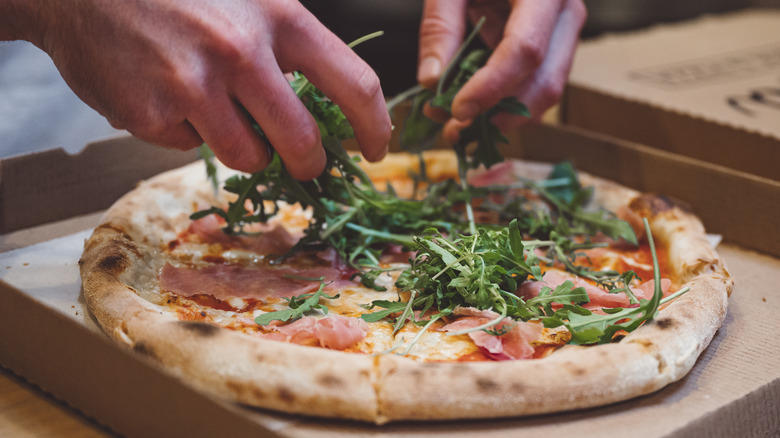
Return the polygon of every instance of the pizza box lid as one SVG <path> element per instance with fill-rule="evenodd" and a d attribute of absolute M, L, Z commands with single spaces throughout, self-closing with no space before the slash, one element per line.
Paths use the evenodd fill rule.
<path fill-rule="evenodd" d="M 658 25 L 644 30 L 609 34 L 584 42 L 578 46 L 560 116 L 566 123 L 772 179 L 780 181 L 780 88 L 780 8 L 747 10 L 721 15 L 712 15 L 679 23 Z"/>
<path fill-rule="evenodd" d="M 780 259 L 746 249 L 738 236 L 719 248 L 737 281 L 726 321 L 687 378 L 653 394 L 610 406 L 575 412 L 526 418 L 445 423 L 400 423 L 379 427 L 348 422 L 295 417 L 241 407 L 215 399 L 197 391 L 148 361 L 113 345 L 96 327 L 81 301 L 77 263 L 84 240 L 98 220 L 100 213 L 72 216 L 65 212 L 50 212 L 60 221 L 0 235 L 0 363 L 112 430 L 128 436 L 173 435 L 212 436 L 219 434 L 261 434 L 265 436 L 301 436 L 315 434 L 327 436 L 468 436 L 478 433 L 495 437 L 508 433 L 575 433 L 581 436 L 715 436 L 770 435 L 780 431 L 780 339 L 772 334 L 780 328 L 775 316 L 780 310 L 780 300 L 773 291 L 780 278 Z M 658 169 L 669 168 L 672 176 L 681 171 L 692 178 L 706 178 L 707 186 L 736 184 L 737 191 L 751 189 L 777 203 L 778 189 L 776 182 L 637 145 L 555 126 L 536 126 L 521 130 L 504 153 L 535 159 L 559 160 L 558 152 L 583 169 L 643 189 L 657 189 L 684 198 L 687 193 L 657 180 L 669 177 Z M 106 160 L 126 155 L 127 140 L 111 140 L 86 149 L 102 148 Z M 14 199 L 3 198 L 2 208 L 14 207 Z M 54 155 L 63 160 L 81 160 L 80 156 Z M 71 191 L 54 205 L 67 204 L 67 196 L 79 196 Z M 98 196 L 94 207 L 86 211 L 104 209 Z M 141 156 L 156 149 L 140 149 L 136 152 Z M 692 184 L 702 192 L 709 190 L 702 184 Z M 606 157 L 611 164 L 599 164 Z M 0 173 L 4 185 L 7 173 Z M 85 160 L 91 167 L 100 164 Z M 748 228 L 755 228 L 751 217 Z M 57 184 L 45 183 L 56 190 Z M 0 171 L 7 163 L 0 161 Z"/>

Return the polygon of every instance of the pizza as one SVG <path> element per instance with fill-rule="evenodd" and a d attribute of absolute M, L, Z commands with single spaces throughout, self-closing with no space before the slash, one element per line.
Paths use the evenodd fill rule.
<path fill-rule="evenodd" d="M 245 405 L 289 413 L 372 422 L 508 417 L 572 410 L 618 402 L 655 391 L 686 376 L 723 321 L 733 281 L 698 219 L 685 207 L 660 195 L 645 194 L 580 172 L 577 183 L 589 196 L 575 215 L 631 228 L 636 245 L 601 230 L 589 236 L 553 234 L 555 242 L 534 238 L 514 220 L 509 227 L 488 225 L 502 222 L 507 208 L 535 219 L 561 206 L 554 195 L 557 168 L 549 164 L 511 160 L 469 172 L 467 182 L 481 192 L 479 200 L 453 202 L 444 213 L 482 225 L 462 234 L 449 228 L 423 229 L 410 246 L 373 231 L 359 244 L 344 237 L 361 226 L 347 226 L 327 236 L 343 246 L 322 244 L 322 234 L 350 221 L 316 224 L 317 207 L 245 197 L 236 190 L 214 190 L 200 162 L 164 173 L 142 183 L 110 207 L 86 243 L 80 266 L 85 302 L 108 337 L 206 392 Z M 455 154 L 438 151 L 424 155 L 394 154 L 381 163 L 361 166 L 376 190 L 408 203 L 383 211 L 376 221 L 440 207 L 438 203 L 420 204 L 421 192 L 457 188 L 460 174 Z M 264 211 L 262 220 L 248 221 L 239 233 L 226 233 L 226 218 L 237 209 Z M 348 218 L 368 214 L 369 199 Z M 425 166 L 426 181 L 410 176 L 420 173 Z M 492 282 L 490 275 L 501 276 L 503 283 Z M 576 228 L 574 218 L 562 226 Z M 532 223 L 540 229 L 547 219 Z M 232 173 L 221 167 L 220 176 Z"/>

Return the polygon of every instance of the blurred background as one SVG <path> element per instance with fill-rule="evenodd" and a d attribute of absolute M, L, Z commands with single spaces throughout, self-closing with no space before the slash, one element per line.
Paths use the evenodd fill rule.
<path fill-rule="evenodd" d="M 81 149 L 86 143 L 124 134 L 110 127 L 103 118 L 84 104 L 69 90 L 46 54 L 26 42 L 0 42 L 0 158 L 59 147 L 73 153 Z M 302 0 L 303 4 L 308 8 L 327 26 L 346 42 L 382 29 L 386 35 L 359 46 L 355 50 L 378 72 L 385 92 L 389 97 L 416 84 L 417 37 L 422 5 L 422 0 Z M 657 23 L 678 21 L 709 13 L 718 13 L 751 7 L 780 7 L 780 0 L 585 0 L 590 15 L 582 34 L 585 40 L 606 32 L 638 29 Z"/>
<path fill-rule="evenodd" d="M 386 35 L 354 49 L 379 73 L 385 93 L 391 96 L 416 84 L 417 40 L 423 1 L 417 0 L 368 1 L 362 0 L 302 0 L 303 4 L 345 42 L 382 29 Z M 780 7 L 780 0 L 584 0 L 589 14 L 582 35 L 583 39 L 591 38 L 606 32 L 634 30 L 659 23 L 680 21 L 711 13 L 720 13 L 752 7 Z"/>

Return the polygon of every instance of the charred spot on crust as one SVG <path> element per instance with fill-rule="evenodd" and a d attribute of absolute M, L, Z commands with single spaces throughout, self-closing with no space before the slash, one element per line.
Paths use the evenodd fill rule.
<path fill-rule="evenodd" d="M 521 393 L 525 392 L 527 388 L 526 387 L 525 385 L 517 382 L 515 382 L 510 385 L 510 388 L 511 392 L 516 393 Z"/>
<path fill-rule="evenodd" d="M 294 394 L 293 393 L 289 388 L 282 386 L 281 386 L 277 388 L 277 394 L 279 399 L 287 403 L 293 403 L 296 399 Z"/>
<path fill-rule="evenodd" d="M 586 374 L 587 373 L 587 369 L 577 366 L 573 366 L 569 368 L 569 371 L 575 376 L 582 376 Z"/>
<path fill-rule="evenodd" d="M 332 374 L 322 374 L 317 377 L 317 382 L 327 387 L 336 387 L 340 386 L 344 383 L 342 379 L 336 375 Z"/>
<path fill-rule="evenodd" d="M 129 239 L 129 235 L 126 233 L 125 229 L 114 224 L 108 223 L 104 223 L 96 227 L 96 231 L 105 229 L 113 231 L 118 234 L 122 236 L 124 238 Z"/>
<path fill-rule="evenodd" d="M 262 399 L 266 398 L 266 396 L 265 392 L 261 390 L 261 389 L 254 386 L 252 387 L 251 388 L 251 392 L 254 398 L 260 400 L 258 399 Z"/>
<path fill-rule="evenodd" d="M 670 318 L 662 318 L 660 319 L 656 319 L 655 322 L 657 326 L 661 329 L 667 329 L 673 326 L 674 324 L 673 320 Z"/>
<path fill-rule="evenodd" d="M 630 202 L 629 207 L 641 216 L 652 217 L 675 208 L 676 207 L 686 211 L 691 210 L 687 205 L 681 201 L 672 199 L 664 195 L 652 194 L 644 194 L 635 198 Z"/>
<path fill-rule="evenodd" d="M 479 378 L 475 382 L 479 390 L 485 392 L 490 392 L 494 391 L 498 389 L 500 385 L 494 381 L 489 379 Z"/>
<path fill-rule="evenodd" d="M 129 262 L 126 256 L 122 253 L 116 252 L 105 257 L 101 259 L 98 263 L 98 267 L 102 270 L 114 276 L 115 276 L 124 271 L 128 266 Z"/>
<path fill-rule="evenodd" d="M 184 329 L 192 332 L 204 337 L 210 337 L 216 335 L 221 329 L 217 326 L 209 323 L 197 321 L 178 321 L 177 323 Z"/>
<path fill-rule="evenodd" d="M 155 352 L 146 344 L 142 342 L 136 342 L 133 346 L 133 351 L 143 356 L 156 360 L 157 356 Z"/>

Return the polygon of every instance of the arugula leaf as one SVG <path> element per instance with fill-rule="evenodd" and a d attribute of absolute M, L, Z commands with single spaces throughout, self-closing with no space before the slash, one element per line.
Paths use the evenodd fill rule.
<path fill-rule="evenodd" d="M 273 321 L 277 320 L 282 322 L 293 321 L 315 310 L 320 310 L 327 314 L 329 309 L 319 302 L 321 298 L 336 299 L 340 295 L 331 296 L 324 293 L 323 291 L 326 284 L 323 276 L 317 279 L 297 277 L 295 278 L 321 282 L 319 288 L 313 293 L 304 294 L 284 299 L 288 301 L 289 309 L 287 309 L 265 313 L 255 318 L 255 322 L 259 325 L 267 325 Z"/>
<path fill-rule="evenodd" d="M 552 310 L 552 304 L 555 303 L 564 305 L 573 303 L 579 305 L 591 302 L 584 287 L 575 287 L 571 281 L 568 280 L 555 288 L 554 290 L 548 287 L 543 287 L 538 296 L 533 298 L 529 299 L 526 305 L 535 310 L 536 316 L 552 316 L 557 312 Z"/>
<path fill-rule="evenodd" d="M 377 311 L 361 315 L 361 318 L 367 322 L 374 322 L 379 321 L 395 313 L 403 312 L 406 308 L 408 304 L 398 301 L 374 300 L 368 308 L 380 307 L 386 310 Z"/>
<path fill-rule="evenodd" d="M 579 344 L 607 343 L 612 341 L 615 334 L 622 330 L 631 332 L 647 321 L 654 318 L 663 297 L 661 286 L 660 270 L 654 242 L 648 221 L 644 218 L 644 225 L 651 251 L 654 271 L 654 292 L 652 298 L 648 300 L 640 300 L 638 308 L 625 308 L 603 309 L 607 314 L 601 315 L 590 312 L 586 314 L 568 314 L 568 322 L 563 323 L 572 334 L 572 343 Z"/>
<path fill-rule="evenodd" d="M 418 93 L 413 97 L 411 109 L 409 116 L 405 119 L 399 140 L 401 146 L 406 150 L 412 152 L 420 152 L 427 149 L 432 145 L 436 135 L 442 129 L 442 124 L 434 121 L 426 117 L 423 113 L 423 109 L 426 103 L 432 99 L 434 95 L 432 91 L 425 89 L 420 89 Z"/>
<path fill-rule="evenodd" d="M 549 197 L 557 199 L 568 205 L 572 205 L 577 200 L 582 201 L 586 201 L 585 197 L 590 198 L 591 192 L 583 193 L 583 189 L 577 177 L 576 172 L 571 162 L 563 162 L 555 165 L 548 177 L 547 181 L 556 181 L 558 184 L 545 188 Z"/>
<path fill-rule="evenodd" d="M 476 24 L 443 72 L 434 93 L 427 89 L 412 88 L 420 90 L 416 93 L 406 92 L 414 96 L 411 112 L 404 123 L 404 128 L 401 134 L 401 145 L 408 150 L 415 151 L 430 145 L 441 126 L 424 116 L 422 109 L 426 103 L 450 113 L 453 101 L 458 92 L 478 70 L 484 66 L 490 55 L 489 51 L 482 49 L 476 49 L 465 55 L 467 49 L 485 23 L 483 16 Z M 504 160 L 495 143 L 509 143 L 507 139 L 491 120 L 499 111 L 505 111 L 515 115 L 530 117 L 530 113 L 527 107 L 512 96 L 503 99 L 493 107 L 478 115 L 470 125 L 461 131 L 459 141 L 453 146 L 459 153 L 459 159 L 463 169 L 474 168 L 484 165 L 488 168 Z M 475 142 L 477 146 L 472 157 L 468 158 L 465 153 L 466 146 Z"/>
<path fill-rule="evenodd" d="M 219 184 L 217 172 L 217 168 L 214 162 L 215 157 L 213 152 L 204 142 L 198 149 L 198 156 L 204 161 L 206 169 L 207 177 L 211 183 L 215 192 L 219 189 Z"/>

